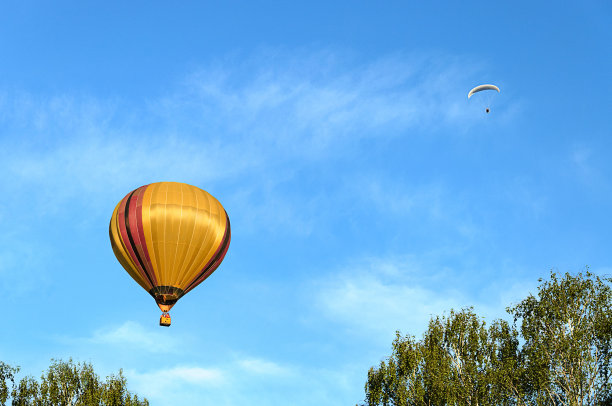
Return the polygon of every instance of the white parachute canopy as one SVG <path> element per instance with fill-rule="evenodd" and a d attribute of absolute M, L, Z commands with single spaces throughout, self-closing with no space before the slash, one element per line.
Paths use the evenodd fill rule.
<path fill-rule="evenodd" d="M 484 103 L 486 113 L 490 113 L 490 105 L 492 101 L 492 96 L 491 98 L 492 91 L 497 91 L 499 94 L 500 90 L 497 86 L 490 84 L 483 84 L 475 87 L 469 91 L 468 96 L 469 100 L 474 94 L 485 91 L 485 92 L 481 94 L 485 95 L 476 97 L 481 99 L 479 100 Z"/>
<path fill-rule="evenodd" d="M 468 96 L 468 100 L 473 94 L 486 90 L 496 90 L 499 94 L 500 90 L 497 86 L 490 84 L 483 84 L 475 87 L 469 91 Z"/>

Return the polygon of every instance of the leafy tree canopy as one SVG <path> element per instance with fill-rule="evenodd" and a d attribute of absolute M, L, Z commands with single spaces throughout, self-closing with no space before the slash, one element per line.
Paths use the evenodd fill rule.
<path fill-rule="evenodd" d="M 469 308 L 445 316 L 432 318 L 421 341 L 412 336 L 403 337 L 397 331 L 391 355 L 378 366 L 370 368 L 365 388 L 367 406 L 467 405 L 490 406 L 508 405 L 563 406 L 612 405 L 612 384 L 609 370 L 611 357 L 610 344 L 612 340 L 612 279 L 595 276 L 587 270 L 585 274 L 558 276 L 552 271 L 550 281 L 540 282 L 537 296 L 531 295 L 506 311 L 514 317 L 513 324 L 497 319 L 489 326 Z"/>
<path fill-rule="evenodd" d="M 5 406 L 10 394 L 11 406 L 90 406 L 94 405 L 105 406 L 149 406 L 147 398 L 140 400 L 137 395 L 132 395 L 127 389 L 127 381 L 121 369 L 117 375 L 112 374 L 102 381 L 95 372 L 91 363 L 74 363 L 70 358 L 68 362 L 52 359 L 50 367 L 42 375 L 39 381 L 28 375 L 17 382 L 14 375 L 19 371 L 19 367 L 12 367 L 0 361 L 0 404 Z M 9 382 L 11 387 L 9 392 Z"/>

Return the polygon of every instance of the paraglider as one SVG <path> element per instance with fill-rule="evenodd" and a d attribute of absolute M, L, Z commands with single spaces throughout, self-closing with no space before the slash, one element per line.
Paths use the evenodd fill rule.
<path fill-rule="evenodd" d="M 468 99 L 469 99 L 476 93 L 484 91 L 491 91 L 491 90 L 495 91 L 500 92 L 500 90 L 497 86 L 490 84 L 484 84 L 475 87 L 469 91 L 468 95 Z M 486 108 L 485 109 L 486 113 L 490 113 L 490 109 L 489 105 L 491 100 L 490 94 L 485 97 L 486 104 Z"/>
<path fill-rule="evenodd" d="M 162 313 L 160 320 L 160 326 L 169 326 L 171 322 L 169 311 L 179 299 L 202 282 L 216 270 L 226 255 L 231 237 L 229 218 L 224 208 L 212 195 L 201 189 L 187 184 L 174 182 L 160 182 L 143 186 L 127 194 L 116 206 L 110 221 L 109 230 L 112 249 L 119 262 L 132 278 L 154 298 Z"/>

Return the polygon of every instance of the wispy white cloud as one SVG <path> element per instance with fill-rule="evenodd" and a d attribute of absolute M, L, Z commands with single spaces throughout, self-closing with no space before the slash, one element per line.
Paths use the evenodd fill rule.
<path fill-rule="evenodd" d="M 459 60 L 395 55 L 369 63 L 354 63 L 350 56 L 338 56 L 331 52 L 305 53 L 298 56 L 275 52 L 236 60 L 229 57 L 191 75 L 172 93 L 140 105 L 120 100 L 100 100 L 79 95 L 59 95 L 47 98 L 20 93 L 4 93 L 0 105 L 0 117 L 7 128 L 0 141 L 0 170 L 6 175 L 0 188 L 9 199 L 5 211 L 26 201 L 36 215 L 42 216 L 59 213 L 80 204 L 103 213 L 127 192 L 145 183 L 163 180 L 176 180 L 223 189 L 223 184 L 229 185 L 237 205 L 252 201 L 251 191 L 256 191 L 259 207 L 247 207 L 242 211 L 255 213 L 260 224 L 295 224 L 295 229 L 308 235 L 313 226 L 297 203 L 310 203 L 283 198 L 282 188 L 294 171 L 312 167 L 341 149 L 347 153 L 359 138 L 406 136 L 407 129 L 422 130 L 466 119 L 466 111 L 456 106 L 465 105 L 461 83 L 470 73 L 469 65 Z"/>
<path fill-rule="evenodd" d="M 406 328 L 412 331 L 423 331 L 431 317 L 451 308 L 460 307 L 465 301 L 465 297 L 457 291 L 439 291 L 432 287 L 425 287 L 418 273 L 423 271 L 416 263 L 408 261 L 404 262 L 379 261 L 373 260 L 368 262 L 334 274 L 319 283 L 315 297 L 315 304 L 325 317 L 349 327 L 353 331 L 363 334 L 373 334 L 387 338 L 393 335 L 396 330 Z"/>
<path fill-rule="evenodd" d="M 146 352 L 168 352 L 176 349 L 177 343 L 172 339 L 162 334 L 151 328 L 147 329 L 137 322 L 127 321 L 113 330 L 97 330 L 89 340 L 95 344 L 102 344 L 106 345 L 136 348 Z"/>
<path fill-rule="evenodd" d="M 235 145 L 222 145 L 216 142 L 190 142 L 171 137 L 142 142 L 134 137 L 129 140 L 121 137 L 109 138 L 94 136 L 86 138 L 78 138 L 44 151 L 16 151 L 6 154 L 2 164 L 8 177 L 2 188 L 35 190 L 36 194 L 31 195 L 39 204 L 37 208 L 44 213 L 60 210 L 70 200 L 76 199 L 81 204 L 97 207 L 101 199 L 113 194 L 119 196 L 138 186 L 157 180 L 183 179 L 207 183 L 228 177 L 254 161 L 248 156 L 249 152 L 236 149 Z"/>
<path fill-rule="evenodd" d="M 337 368 L 322 368 L 281 366 L 272 361 L 259 358 L 244 358 L 215 367 L 206 367 L 194 365 L 163 368 L 142 372 L 126 369 L 125 374 L 128 380 L 130 390 L 148 398 L 154 404 L 191 404 L 239 405 L 243 404 L 286 405 L 289 401 L 292 405 L 329 404 L 337 404 L 355 394 L 355 386 L 362 386 L 363 372 L 353 365 L 344 365 Z M 356 402 L 361 399 L 361 390 L 355 398 L 350 400 Z"/>
<path fill-rule="evenodd" d="M 505 308 L 525 298 L 528 292 L 534 288 L 534 281 L 526 282 L 517 275 L 514 279 L 511 273 L 502 272 L 495 278 L 487 277 L 487 272 L 448 268 L 434 258 L 439 253 L 420 257 L 404 257 L 374 258 L 358 261 L 345 269 L 339 270 L 315 282 L 310 293 L 314 299 L 314 304 L 320 315 L 330 321 L 344 326 L 354 333 L 388 340 L 397 330 L 418 336 L 425 330 L 431 317 L 444 315 L 451 309 L 457 310 L 468 307 L 474 307 L 475 311 L 489 322 L 500 317 L 509 321 Z"/>
<path fill-rule="evenodd" d="M 217 388 L 222 387 L 226 391 L 227 376 L 225 372 L 217 368 L 205 368 L 197 366 L 175 366 L 175 367 L 153 370 L 146 372 L 141 372 L 131 369 L 125 369 L 125 375 L 128 380 L 130 390 L 142 397 L 146 397 L 153 404 L 168 405 L 177 404 L 198 404 L 198 397 L 202 402 L 209 396 L 208 392 Z"/>
<path fill-rule="evenodd" d="M 164 390 L 164 386 L 167 388 L 177 383 L 181 384 L 200 385 L 208 386 L 209 385 L 219 385 L 224 383 L 226 379 L 225 373 L 221 370 L 217 368 L 205 368 L 194 366 L 178 366 L 170 368 L 141 373 L 130 371 L 130 375 L 132 375 L 137 382 L 146 381 L 155 383 L 159 390 Z M 158 383 L 164 382 L 163 386 Z"/>
<path fill-rule="evenodd" d="M 246 359 L 242 359 L 237 362 L 240 367 L 245 371 L 251 373 L 262 375 L 277 375 L 288 376 L 292 371 L 288 368 L 280 365 L 274 362 L 267 360 L 255 358 L 248 358 Z"/>
<path fill-rule="evenodd" d="M 91 335 L 79 337 L 71 336 L 59 336 L 55 337 L 56 341 L 72 346 L 77 346 L 88 349 L 93 352 L 103 352 L 111 350 L 117 353 L 168 354 L 173 354 L 180 353 L 187 343 L 188 337 L 184 336 L 169 336 L 160 331 L 154 324 L 152 327 L 146 327 L 139 323 L 132 321 L 126 321 L 119 326 L 112 328 L 104 327 L 94 331 Z"/>
<path fill-rule="evenodd" d="M 262 385 L 267 386 L 277 384 L 280 378 L 284 381 L 297 378 L 290 368 L 281 366 L 272 361 L 260 358 L 249 357 L 236 359 L 229 361 L 218 366 L 202 366 L 193 364 L 172 366 L 142 372 L 134 370 L 125 370 L 128 381 L 135 392 L 145 396 L 157 404 L 195 404 L 206 401 L 229 405 L 240 404 L 247 399 L 252 398 L 258 394 Z"/>
<path fill-rule="evenodd" d="M 239 64 L 219 67 L 194 74 L 186 83 L 184 91 L 165 100 L 163 104 L 182 116 L 186 110 L 191 117 L 198 111 L 205 116 L 213 108 L 219 113 L 214 122 L 231 119 L 231 130 L 271 144 L 295 155 L 307 156 L 314 152 L 320 154 L 335 141 L 352 142 L 361 137 L 386 137 L 395 135 L 403 129 L 457 120 L 462 116 L 456 106 L 465 103 L 460 83 L 471 71 L 465 62 L 448 60 L 442 63 L 434 58 L 418 58 L 395 55 L 367 64 L 352 64 L 349 69 L 344 62 L 325 54 L 301 59 L 288 59 L 284 56 L 274 55 L 261 65 L 261 60 L 243 62 Z"/>

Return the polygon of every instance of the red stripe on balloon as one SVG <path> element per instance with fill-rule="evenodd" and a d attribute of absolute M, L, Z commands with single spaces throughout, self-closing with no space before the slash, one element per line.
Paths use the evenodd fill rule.
<path fill-rule="evenodd" d="M 133 263 L 136 265 L 136 269 L 142 278 L 150 283 L 150 280 L 144 270 L 141 266 L 130 242 L 130 236 L 128 233 L 128 228 L 125 220 L 126 209 L 130 210 L 126 206 L 128 201 L 132 194 L 128 194 L 121 202 L 118 211 L 117 216 L 118 226 L 120 233 L 121 239 L 124 246 Z"/>
<path fill-rule="evenodd" d="M 145 271 L 155 287 L 157 285 L 157 281 L 149 254 L 144 233 L 142 214 L 142 205 L 145 191 L 148 185 L 145 185 L 136 190 L 133 195 L 132 200 L 136 200 L 130 206 L 130 218 L 131 234 L 137 250 L 144 266 Z"/>

